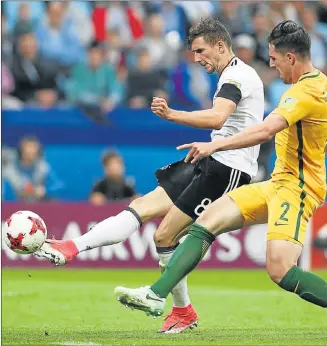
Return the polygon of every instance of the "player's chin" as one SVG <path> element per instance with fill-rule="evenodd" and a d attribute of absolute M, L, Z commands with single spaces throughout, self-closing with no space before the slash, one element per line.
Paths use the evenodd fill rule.
<path fill-rule="evenodd" d="M 287 85 L 292 84 L 292 81 L 290 79 L 283 77 L 285 76 L 280 75 L 280 78 L 283 83 Z"/>
<path fill-rule="evenodd" d="M 212 66 L 208 68 L 207 67 L 206 71 L 208 74 L 212 74 L 216 71 L 215 70 Z"/>

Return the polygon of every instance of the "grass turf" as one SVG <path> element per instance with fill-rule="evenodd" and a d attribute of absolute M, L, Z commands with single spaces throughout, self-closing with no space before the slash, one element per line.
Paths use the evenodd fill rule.
<path fill-rule="evenodd" d="M 135 287 L 151 283 L 159 276 L 157 271 L 135 270 L 131 271 L 71 270 L 64 268 L 54 268 L 49 270 L 2 270 L 2 345 L 133 345 L 137 346 L 146 345 L 327 345 L 327 310 L 312 305 L 289 293 L 283 291 L 271 283 L 265 271 L 196 271 L 189 277 L 189 290 L 194 304 L 200 317 L 199 327 L 192 331 L 177 335 L 162 335 L 156 333 L 164 319 L 153 319 L 146 316 L 143 312 L 126 309 L 116 301 L 113 292 L 116 285 Z M 318 273 L 326 279 L 326 272 Z M 167 304 L 167 312 L 171 304 L 170 298 Z"/>

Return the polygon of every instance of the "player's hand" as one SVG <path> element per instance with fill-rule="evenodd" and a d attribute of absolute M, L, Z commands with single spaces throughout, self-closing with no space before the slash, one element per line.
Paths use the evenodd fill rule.
<path fill-rule="evenodd" d="M 158 97 L 154 97 L 151 104 L 151 109 L 153 113 L 164 119 L 169 119 L 169 118 L 171 114 L 171 110 L 168 106 L 167 101 L 163 98 Z"/>
<path fill-rule="evenodd" d="M 215 148 L 214 142 L 205 143 L 199 142 L 195 142 L 193 143 L 181 145 L 177 147 L 177 150 L 188 149 L 190 149 L 184 161 L 187 162 L 191 162 L 192 164 L 196 162 L 205 157 L 207 157 L 214 153 L 216 150 L 216 146 Z"/>

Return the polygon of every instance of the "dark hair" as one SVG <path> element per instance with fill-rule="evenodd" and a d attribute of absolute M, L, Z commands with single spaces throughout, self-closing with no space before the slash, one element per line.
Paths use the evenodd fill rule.
<path fill-rule="evenodd" d="M 203 37 L 204 41 L 209 44 L 213 46 L 219 41 L 223 41 L 231 49 L 232 43 L 231 36 L 227 30 L 219 20 L 215 18 L 209 17 L 210 18 L 203 19 L 197 24 L 189 30 L 188 38 L 187 40 L 188 48 L 191 49 L 192 42 L 199 37 Z"/>
<path fill-rule="evenodd" d="M 268 37 L 268 42 L 276 47 L 274 48 L 279 51 L 292 52 L 299 54 L 303 58 L 310 57 L 311 40 L 309 35 L 305 29 L 293 21 L 287 20 L 278 24 L 271 32 Z"/>
<path fill-rule="evenodd" d="M 118 158 L 118 159 L 122 160 L 122 159 L 118 152 L 117 152 L 113 150 L 107 150 L 103 155 L 101 159 L 102 165 L 105 166 L 110 160 L 114 158 Z"/>

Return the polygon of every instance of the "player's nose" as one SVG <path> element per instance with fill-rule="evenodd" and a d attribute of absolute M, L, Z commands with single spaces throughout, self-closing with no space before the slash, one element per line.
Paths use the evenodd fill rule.
<path fill-rule="evenodd" d="M 201 62 L 202 59 L 201 58 L 199 54 L 197 53 L 195 53 L 194 58 L 196 63 L 197 61 L 197 63 Z"/>

